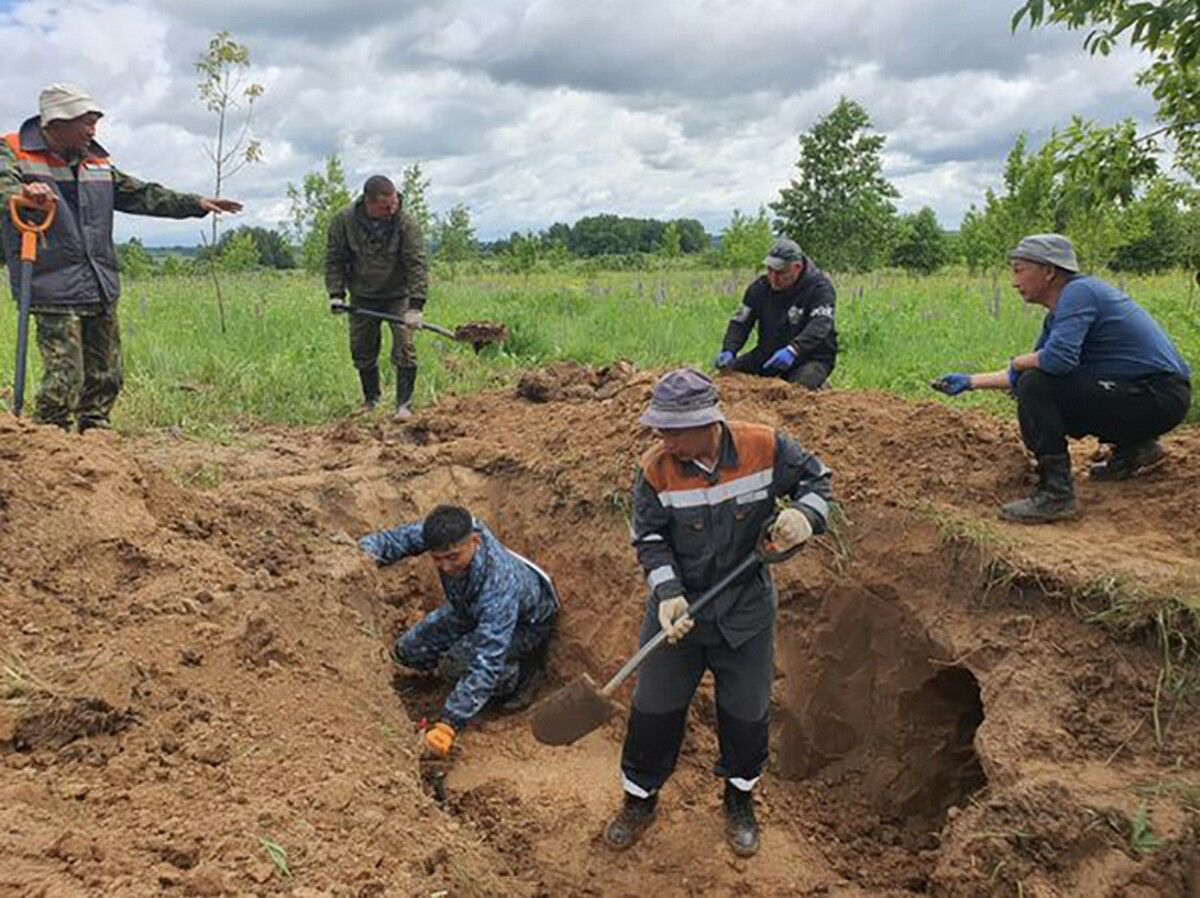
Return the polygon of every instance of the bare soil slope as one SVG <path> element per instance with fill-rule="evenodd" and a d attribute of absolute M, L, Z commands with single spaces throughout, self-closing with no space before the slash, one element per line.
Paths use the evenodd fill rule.
<path fill-rule="evenodd" d="M 82 438 L 4 418 L 0 428 L 0 895 L 490 895 L 1183 896 L 1196 896 L 1200 734 L 1181 644 L 1150 631 L 1124 638 L 1080 618 L 1096 611 L 1136 624 L 1163 608 L 1161 635 L 1179 632 L 1200 580 L 1200 432 L 1169 438 L 1170 463 L 1126 485 L 1079 484 L 1086 515 L 1065 526 L 1023 531 L 995 520 L 994 505 L 1024 491 L 1028 469 L 1012 426 L 990 417 L 864 393 L 801 394 L 783 385 L 732 378 L 721 382 L 727 413 L 785 428 L 835 469 L 840 525 L 778 574 L 780 612 L 773 766 L 760 789 L 765 848 L 751 861 L 734 860 L 722 844 L 710 684 L 702 687 L 678 774 L 664 793 L 660 822 L 631 853 L 611 855 L 599 840 L 604 821 L 619 800 L 620 719 L 568 749 L 536 744 L 523 714 L 491 713 L 465 734 L 444 783 L 415 758 L 415 722 L 438 707 L 445 685 L 395 674 L 386 656 L 392 637 L 440 600 L 431 564 L 419 560 L 379 571 L 364 564 L 352 541 L 364 532 L 420 516 L 439 501 L 459 500 L 556 577 L 566 604 L 546 690 L 585 671 L 604 678 L 635 648 L 644 585 L 627 542 L 626 499 L 638 454 L 651 443 L 636 421 L 654 377 L 622 365 L 603 371 L 562 366 L 531 374 L 513 391 L 450 400 L 401 427 L 365 418 L 309 431 L 261 430 L 233 449 L 162 437 L 132 441 L 93 432 Z"/>

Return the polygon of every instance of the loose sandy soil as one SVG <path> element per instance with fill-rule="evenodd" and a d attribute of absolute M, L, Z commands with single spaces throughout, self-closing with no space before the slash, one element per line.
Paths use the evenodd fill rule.
<path fill-rule="evenodd" d="M 1183 645 L 1174 635 L 1200 593 L 1200 430 L 1169 437 L 1169 463 L 1127 484 L 1079 484 L 1084 517 L 1053 528 L 1020 529 L 996 521 L 994 506 L 1027 490 L 1028 465 L 1009 422 L 873 393 L 801 393 L 781 384 L 727 378 L 721 384 L 728 414 L 783 427 L 833 467 L 841 512 L 837 528 L 775 574 L 780 596 L 772 766 L 760 789 L 763 852 L 737 861 L 723 845 L 710 683 L 701 686 L 677 775 L 664 791 L 659 822 L 630 853 L 610 854 L 599 836 L 617 802 L 621 718 L 569 748 L 543 747 L 530 736 L 527 713 L 490 712 L 462 736 L 449 772 L 421 768 L 414 749 L 417 719 L 436 710 L 448 685 L 395 673 L 386 656 L 391 639 L 440 600 L 434 569 L 423 558 L 380 571 L 363 563 L 353 538 L 421 515 L 441 500 L 464 501 L 508 543 L 552 572 L 566 601 L 543 694 L 583 672 L 607 678 L 635 647 L 644 586 L 627 538 L 627 496 L 637 456 L 652 440 L 635 422 L 654 377 L 622 365 L 602 372 L 563 366 L 529 374 L 516 390 L 449 400 L 404 425 L 363 417 L 316 430 L 257 430 L 236 447 L 216 447 L 171 437 L 76 436 L 0 418 L 0 895 L 547 895 L 1070 896 L 1136 898 L 1200 896 L 1200 727 Z M 1086 619 L 1150 621 L 1159 607 L 1163 624 L 1123 633 Z M 1079 473 L 1094 446 L 1075 450 Z"/>

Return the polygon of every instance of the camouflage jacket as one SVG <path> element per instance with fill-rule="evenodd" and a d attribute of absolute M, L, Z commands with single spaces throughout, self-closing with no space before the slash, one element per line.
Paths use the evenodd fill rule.
<path fill-rule="evenodd" d="M 501 675 L 516 630 L 521 627 L 544 625 L 558 614 L 559 602 L 549 577 L 532 563 L 503 546 L 482 522 L 476 521 L 474 529 L 482 539 L 465 576 L 440 578 L 448 603 L 434 610 L 430 616 L 452 617 L 462 635 L 476 631 L 479 637 L 475 656 L 468 671 L 457 683 L 447 698 L 441 716 L 458 730 L 479 712 L 491 696 Z M 426 552 L 421 522 L 367 535 L 358 541 L 360 548 L 383 566 Z"/>
<path fill-rule="evenodd" d="M 424 306 L 428 290 L 426 258 L 422 234 L 415 220 L 405 212 L 399 210 L 382 236 L 376 236 L 368 224 L 364 206 L 365 200 L 361 197 L 351 205 L 341 210 L 331 219 L 328 230 L 325 278 L 327 292 L 331 297 L 344 298 L 348 292 L 352 300 L 405 300 L 410 308 L 419 309 Z"/>
<path fill-rule="evenodd" d="M 32 280 L 32 305 L 37 308 L 52 309 L 116 303 L 119 295 L 118 265 L 112 234 L 114 211 L 169 218 L 204 217 L 199 195 L 172 192 L 158 184 L 141 182 L 113 168 L 106 151 L 93 141 L 81 160 L 73 165 L 57 156 L 47 145 L 37 117 L 26 120 L 18 133 L 7 135 L 0 143 L 0 200 L 3 204 L 3 243 L 14 295 L 18 295 L 20 274 L 19 235 L 9 220 L 7 206 L 9 198 L 19 192 L 23 183 L 42 182 L 52 186 L 58 201 L 55 221 L 39 249 Z"/>

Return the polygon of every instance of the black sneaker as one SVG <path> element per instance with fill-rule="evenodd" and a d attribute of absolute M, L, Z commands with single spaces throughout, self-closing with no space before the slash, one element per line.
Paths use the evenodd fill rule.
<path fill-rule="evenodd" d="M 615 850 L 626 850 L 636 842 L 644 830 L 648 828 L 655 818 L 656 814 L 657 794 L 644 799 L 625 792 L 623 805 L 618 814 L 610 821 L 605 830 L 604 837 L 609 847 Z"/>
<path fill-rule="evenodd" d="M 734 852 L 741 857 L 749 857 L 755 855 L 759 849 L 760 843 L 759 829 L 754 810 L 753 797 L 751 791 L 743 791 L 727 781 L 725 788 L 724 803 L 727 841 Z"/>
<path fill-rule="evenodd" d="M 1149 440 L 1130 446 L 1115 446 L 1109 458 L 1091 466 L 1089 473 L 1090 479 L 1098 481 L 1115 481 L 1129 479 L 1141 470 L 1156 464 L 1165 458 L 1166 452 L 1157 440 Z"/>

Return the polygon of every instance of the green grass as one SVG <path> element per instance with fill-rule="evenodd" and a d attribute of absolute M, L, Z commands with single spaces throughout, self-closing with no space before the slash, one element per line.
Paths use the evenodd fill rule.
<path fill-rule="evenodd" d="M 115 426 L 128 433 L 169 426 L 216 441 L 263 422 L 297 425 L 313 424 L 343 416 L 358 406 L 358 382 L 349 360 L 345 320 L 329 314 L 320 280 L 301 275 L 266 272 L 222 277 L 228 333 L 222 334 L 211 282 L 206 277 L 127 280 L 120 308 L 127 384 L 115 414 Z M 469 348 L 424 332 L 417 336 L 420 369 L 416 403 L 425 406 L 443 395 L 509 384 L 522 369 L 564 359 L 600 366 L 624 357 L 645 368 L 684 364 L 707 367 L 718 350 L 724 327 L 752 273 L 677 269 L 657 272 L 541 273 L 526 277 L 484 272 L 434 282 L 426 312 L 430 321 L 452 327 L 469 320 L 492 319 L 508 324 L 512 339 L 477 356 Z M 833 380 L 835 387 L 888 390 L 903 396 L 944 401 L 927 389 L 929 379 L 946 372 L 1002 368 L 1010 356 L 1030 349 L 1041 325 L 1041 309 L 1026 307 L 1007 283 L 951 271 L 928 279 L 896 273 L 837 276 L 841 354 Z M 1127 289 L 1162 323 L 1193 366 L 1200 364 L 1200 303 L 1185 272 L 1128 280 Z M 12 374 L 15 315 L 11 302 L 0 308 L 0 378 L 6 403 Z M 954 404 L 1011 412 L 1011 402 L 997 393 L 962 396 Z M 27 409 L 39 378 L 36 347 L 32 346 Z M 1195 404 L 1189 419 L 1200 418 Z"/>

